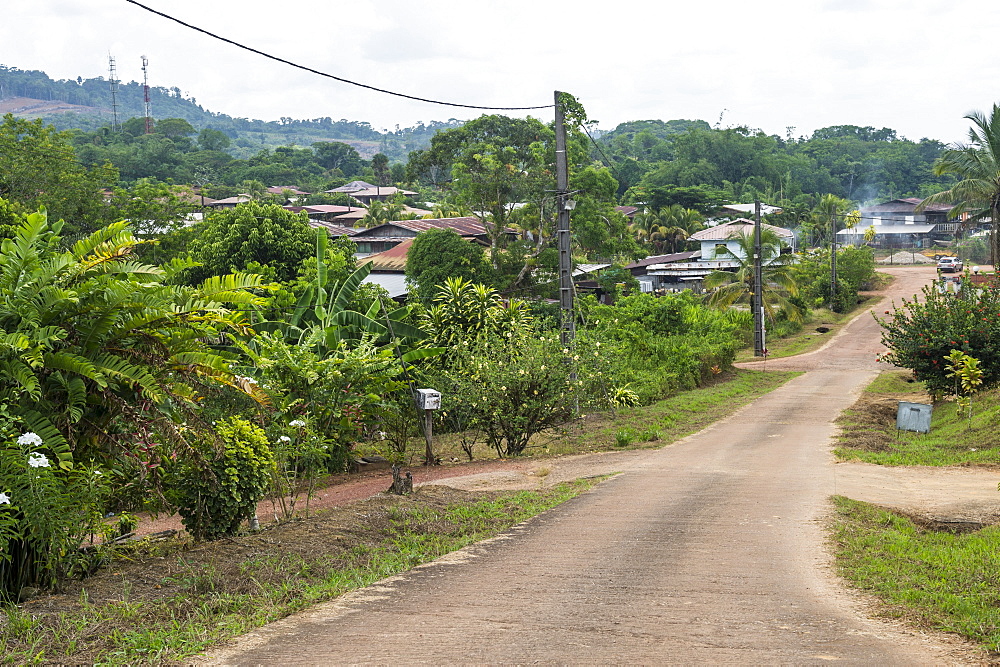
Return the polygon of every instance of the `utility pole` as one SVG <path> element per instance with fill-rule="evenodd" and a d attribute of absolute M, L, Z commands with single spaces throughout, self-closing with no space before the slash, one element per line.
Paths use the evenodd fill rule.
<path fill-rule="evenodd" d="M 837 234 L 836 212 L 830 213 L 831 241 L 831 256 L 830 295 L 831 293 L 830 302 L 831 309 L 832 311 L 836 301 L 837 291 L 837 242 L 836 238 Z"/>
<path fill-rule="evenodd" d="M 758 199 L 755 203 L 755 214 L 753 260 L 754 278 L 752 303 L 754 320 L 754 356 L 765 356 L 766 352 L 765 341 L 765 331 L 764 308 L 762 290 L 762 253 L 761 230 L 761 203 Z"/>
<path fill-rule="evenodd" d="M 575 338 L 574 288 L 572 277 L 572 269 L 569 192 L 568 183 L 568 162 L 566 150 L 566 134 L 564 114 L 560 91 L 555 91 L 555 163 L 556 169 L 557 243 L 559 262 L 559 283 L 560 303 L 562 319 L 561 324 L 561 341 L 564 347 L 571 348 Z M 575 371 L 571 377 L 575 379 Z"/>

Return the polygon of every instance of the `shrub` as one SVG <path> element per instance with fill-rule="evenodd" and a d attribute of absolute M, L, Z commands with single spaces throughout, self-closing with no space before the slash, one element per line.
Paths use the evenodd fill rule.
<path fill-rule="evenodd" d="M 15 439 L 9 437 L 0 447 L 0 598 L 16 600 L 21 589 L 28 586 L 49 588 L 57 585 L 60 579 L 88 571 L 91 567 L 88 555 L 79 548 L 85 539 L 105 532 L 102 510 L 109 488 L 106 476 L 98 469 L 85 466 L 61 467 L 37 434 L 28 432 Z"/>
<path fill-rule="evenodd" d="M 482 339 L 474 345 L 462 344 L 452 357 L 456 362 L 439 381 L 444 391 L 445 412 L 462 414 L 460 422 L 483 433 L 486 441 L 501 456 L 517 456 L 524 452 L 532 436 L 565 423 L 572 419 L 581 396 L 578 390 L 582 382 L 572 383 L 569 376 L 573 361 L 568 350 L 562 349 L 557 340 L 542 338 L 529 340 L 520 345 L 511 344 L 505 339 Z"/>
<path fill-rule="evenodd" d="M 182 464 L 170 489 L 170 497 L 176 504 L 184 525 L 196 540 L 208 540 L 235 534 L 243 521 L 254 516 L 257 504 L 264 496 L 272 477 L 274 461 L 264 430 L 238 417 L 218 422 L 216 429 L 224 444 L 221 452 L 212 452 L 198 461 L 194 459 Z"/>
<path fill-rule="evenodd" d="M 885 312 L 886 319 L 877 318 L 883 328 L 882 341 L 888 350 L 881 360 L 912 370 L 915 378 L 924 382 L 931 394 L 948 394 L 953 386 L 953 380 L 949 378 L 946 357 L 955 349 L 979 360 L 984 389 L 1000 383 L 1000 289 L 994 286 L 984 287 L 974 286 L 964 280 L 957 294 L 939 291 L 933 286 L 924 287 L 922 299 L 904 300 L 901 305 Z"/>

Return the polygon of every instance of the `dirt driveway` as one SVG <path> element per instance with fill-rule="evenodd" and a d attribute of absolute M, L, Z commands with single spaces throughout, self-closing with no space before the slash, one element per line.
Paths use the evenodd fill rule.
<path fill-rule="evenodd" d="M 712 427 L 661 450 L 567 457 L 517 469 L 476 473 L 447 483 L 466 488 L 512 488 L 609 471 L 622 473 L 594 490 L 526 523 L 508 535 L 464 550 L 307 612 L 267 626 L 208 656 L 218 664 L 497 663 L 847 663 L 950 664 L 976 662 L 981 657 L 961 641 L 920 634 L 868 616 L 863 602 L 844 590 L 832 572 L 822 528 L 828 497 L 836 492 L 864 499 L 910 496 L 922 502 L 954 501 L 955 491 L 949 470 L 934 482 L 908 480 L 906 471 L 889 476 L 868 466 L 835 465 L 829 452 L 834 419 L 878 372 L 874 359 L 879 347 L 872 317 L 863 314 L 818 353 L 768 363 L 770 367 L 799 368 L 808 372 Z M 926 269 L 891 269 L 899 278 L 889 296 L 912 295 L 934 272 Z M 986 494 L 977 482 L 969 484 L 968 498 Z M 979 479 L 995 492 L 995 479 Z"/>

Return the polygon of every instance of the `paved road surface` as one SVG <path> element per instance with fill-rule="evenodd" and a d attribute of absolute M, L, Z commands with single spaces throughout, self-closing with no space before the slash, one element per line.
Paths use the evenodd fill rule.
<path fill-rule="evenodd" d="M 466 663 L 823 663 L 827 662 L 919 664 L 957 662 L 961 656 L 935 640 L 866 618 L 862 609 L 832 576 L 820 523 L 834 486 L 829 445 L 834 419 L 876 373 L 877 329 L 870 316 L 862 315 L 824 351 L 793 360 L 768 361 L 769 367 L 798 367 L 811 371 L 707 430 L 644 458 L 599 488 L 531 521 L 511 533 L 252 633 L 209 657 L 221 664 Z M 913 294 L 932 271 L 898 268 L 897 296 Z"/>

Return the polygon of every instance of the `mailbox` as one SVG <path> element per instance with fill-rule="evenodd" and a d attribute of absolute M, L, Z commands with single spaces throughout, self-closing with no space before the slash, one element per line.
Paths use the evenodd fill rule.
<path fill-rule="evenodd" d="M 417 408 L 423 410 L 433 410 L 440 409 L 441 405 L 441 393 L 433 389 L 417 389 Z"/>

